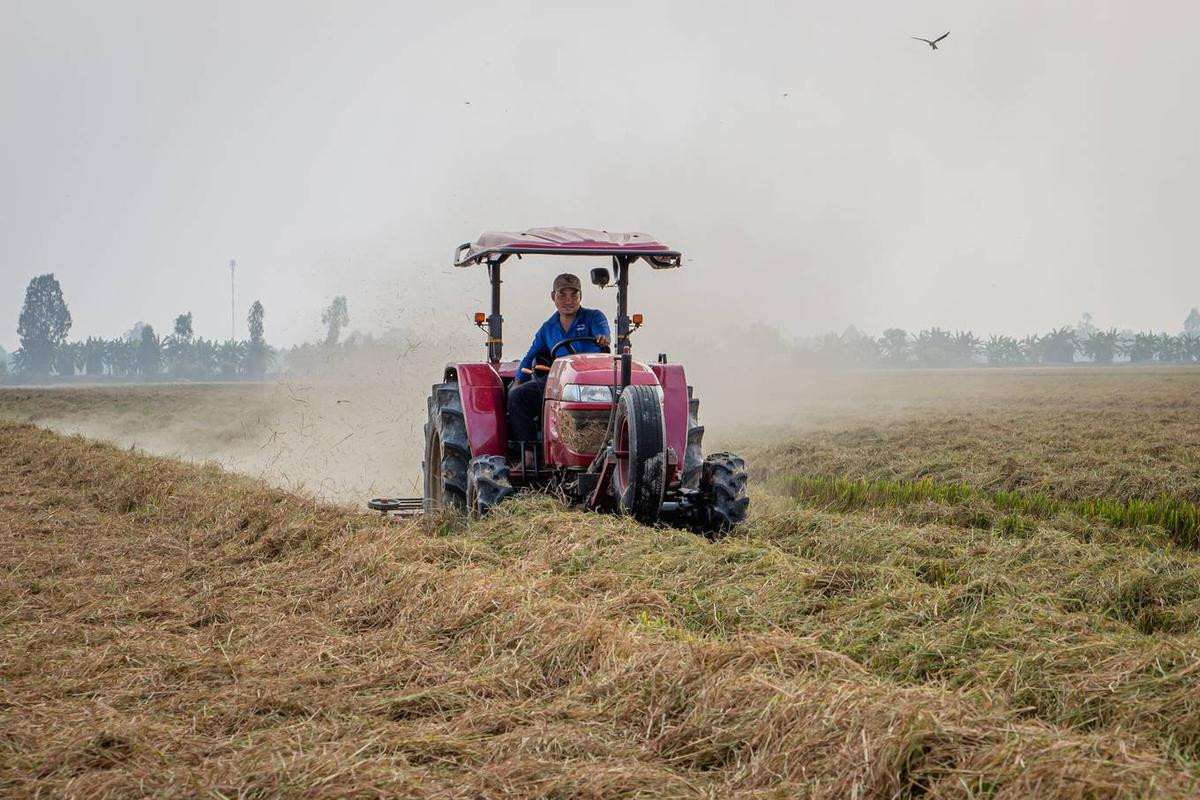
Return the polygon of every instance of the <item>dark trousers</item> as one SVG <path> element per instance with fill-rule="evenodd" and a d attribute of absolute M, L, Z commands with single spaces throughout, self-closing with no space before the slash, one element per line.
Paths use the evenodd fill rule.
<path fill-rule="evenodd" d="M 536 441 L 541 428 L 540 419 L 545 381 L 533 379 L 521 383 L 515 383 L 509 388 L 507 404 L 508 426 L 508 436 L 511 441 Z"/>

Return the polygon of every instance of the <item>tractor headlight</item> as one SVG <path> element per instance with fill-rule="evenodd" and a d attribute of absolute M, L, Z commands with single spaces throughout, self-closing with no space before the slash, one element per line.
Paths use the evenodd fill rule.
<path fill-rule="evenodd" d="M 612 392 L 611 387 L 604 385 L 586 385 L 568 384 L 563 387 L 562 400 L 566 402 L 601 403 L 612 403 Z"/>

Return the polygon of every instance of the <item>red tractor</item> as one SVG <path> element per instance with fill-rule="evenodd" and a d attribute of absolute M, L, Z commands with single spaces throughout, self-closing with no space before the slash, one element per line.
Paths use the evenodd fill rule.
<path fill-rule="evenodd" d="M 450 363 L 428 399 L 428 420 L 425 426 L 424 495 L 418 507 L 425 512 L 452 510 L 481 516 L 520 489 L 551 489 L 574 505 L 630 515 L 644 524 L 669 523 L 717 537 L 743 521 L 748 513 L 747 472 L 741 457 L 724 452 L 702 456 L 698 406 L 681 364 L 670 363 L 663 353 L 652 363 L 637 362 L 631 355 L 631 333 L 642 324 L 641 314 L 628 315 L 628 287 L 634 264 L 640 260 L 656 270 L 681 266 L 681 253 L 644 234 L 607 232 L 569 228 L 539 228 L 516 233 L 489 232 L 455 250 L 455 267 L 485 266 L 491 285 L 491 314 L 476 313 L 475 323 L 486 331 L 487 361 Z M 510 441 L 506 421 L 506 391 L 516 376 L 518 361 L 502 361 L 501 270 L 508 258 L 525 254 L 610 257 L 613 273 L 602 267 L 591 270 L 591 282 L 600 289 L 616 286 L 616 353 L 575 353 L 575 337 L 558 342 L 542 370 L 545 380 L 539 437 L 532 441 Z M 383 511 L 416 511 L 417 498 L 372 501 L 371 507 Z"/>

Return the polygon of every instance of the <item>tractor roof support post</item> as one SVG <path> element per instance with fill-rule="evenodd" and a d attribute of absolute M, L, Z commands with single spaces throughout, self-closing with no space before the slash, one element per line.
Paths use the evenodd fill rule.
<path fill-rule="evenodd" d="M 632 258 L 613 255 L 613 266 L 616 277 L 617 295 L 617 344 L 616 353 L 621 357 L 621 388 L 629 387 L 632 379 L 631 373 L 630 319 L 628 315 L 627 302 L 629 268 L 633 260 Z"/>
<path fill-rule="evenodd" d="M 504 258 L 497 259 L 488 261 L 488 269 L 491 286 L 491 309 L 488 322 L 487 356 L 490 364 L 499 364 L 502 358 L 502 317 L 500 309 L 500 295 L 501 277 L 500 268 Z"/>

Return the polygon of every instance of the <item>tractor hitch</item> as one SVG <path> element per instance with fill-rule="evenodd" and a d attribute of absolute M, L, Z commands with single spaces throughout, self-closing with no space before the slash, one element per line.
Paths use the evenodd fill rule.
<path fill-rule="evenodd" d="M 418 516 L 423 513 L 423 498 L 374 498 L 367 503 L 369 509 L 381 512 L 384 516 L 413 517 Z"/>
<path fill-rule="evenodd" d="M 661 507 L 659 520 L 663 523 L 669 524 L 675 527 L 686 528 L 705 533 L 709 531 L 711 523 L 707 506 L 699 491 L 692 489 L 679 489 L 671 499 L 664 500 Z"/>

